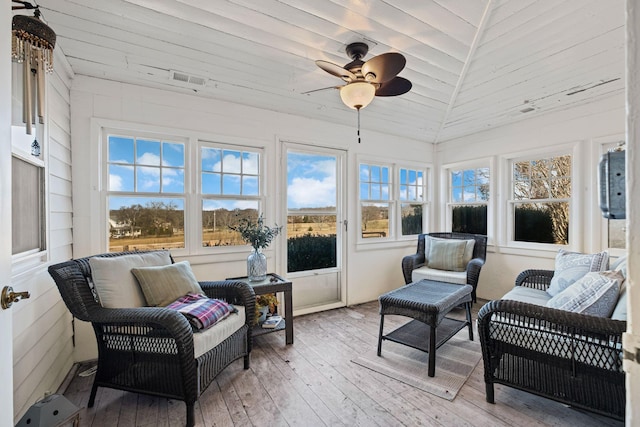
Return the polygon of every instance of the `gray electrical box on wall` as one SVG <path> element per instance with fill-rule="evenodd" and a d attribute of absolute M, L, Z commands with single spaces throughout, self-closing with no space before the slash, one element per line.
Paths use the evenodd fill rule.
<path fill-rule="evenodd" d="M 600 208 L 604 217 L 610 219 L 626 219 L 625 174 L 625 153 L 622 142 L 619 146 L 604 154 L 601 158 L 599 165 Z"/>

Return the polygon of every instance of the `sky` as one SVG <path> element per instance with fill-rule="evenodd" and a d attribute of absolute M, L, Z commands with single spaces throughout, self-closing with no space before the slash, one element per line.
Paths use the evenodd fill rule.
<path fill-rule="evenodd" d="M 185 193 L 185 147 L 183 143 L 117 136 L 110 135 L 109 140 L 108 152 L 109 191 L 138 192 L 153 192 L 179 194 Z M 260 161 L 258 153 L 238 150 L 228 150 L 211 147 L 202 147 L 200 152 L 201 162 L 201 180 L 202 194 L 211 196 L 222 195 L 229 198 L 215 200 L 209 199 L 203 200 L 203 210 L 213 210 L 223 208 L 227 210 L 252 208 L 257 209 L 258 205 L 257 201 L 233 199 L 233 196 L 259 196 L 260 180 Z M 287 202 L 290 209 L 336 207 L 336 163 L 336 156 L 289 152 L 287 156 Z M 150 201 L 167 201 L 176 199 L 157 197 L 119 197 L 111 196 L 109 204 L 111 210 L 134 204 L 144 205 Z"/>

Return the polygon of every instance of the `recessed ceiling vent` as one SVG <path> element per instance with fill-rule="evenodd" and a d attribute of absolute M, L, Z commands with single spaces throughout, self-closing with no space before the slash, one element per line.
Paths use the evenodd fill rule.
<path fill-rule="evenodd" d="M 206 85 L 207 78 L 203 77 L 191 75 L 186 73 L 172 70 L 170 72 L 170 80 L 175 82 L 179 82 L 185 85 L 192 86 L 196 86 L 201 87 Z"/>

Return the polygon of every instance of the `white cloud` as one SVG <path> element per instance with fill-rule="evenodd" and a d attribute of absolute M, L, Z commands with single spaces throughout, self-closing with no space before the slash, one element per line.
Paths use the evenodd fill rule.
<path fill-rule="evenodd" d="M 335 188 L 336 186 L 335 175 L 326 177 L 322 179 L 306 178 L 294 178 L 288 187 L 288 197 L 291 208 L 316 207 L 335 206 L 336 202 L 335 198 L 336 196 Z"/>
<path fill-rule="evenodd" d="M 137 164 L 152 165 L 160 165 L 160 158 L 158 155 L 148 152 L 146 152 L 137 158 Z"/>
<path fill-rule="evenodd" d="M 122 186 L 122 177 L 118 175 L 113 174 L 109 174 L 109 190 L 112 191 L 121 191 L 123 187 Z"/>

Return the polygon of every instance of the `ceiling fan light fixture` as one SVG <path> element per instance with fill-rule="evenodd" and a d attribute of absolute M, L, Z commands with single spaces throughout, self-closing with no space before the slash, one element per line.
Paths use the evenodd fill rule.
<path fill-rule="evenodd" d="M 357 81 L 348 84 L 340 88 L 340 95 L 344 104 L 350 108 L 358 110 L 367 106 L 374 99 L 376 90 L 375 86 L 370 83 L 361 81 Z"/>

